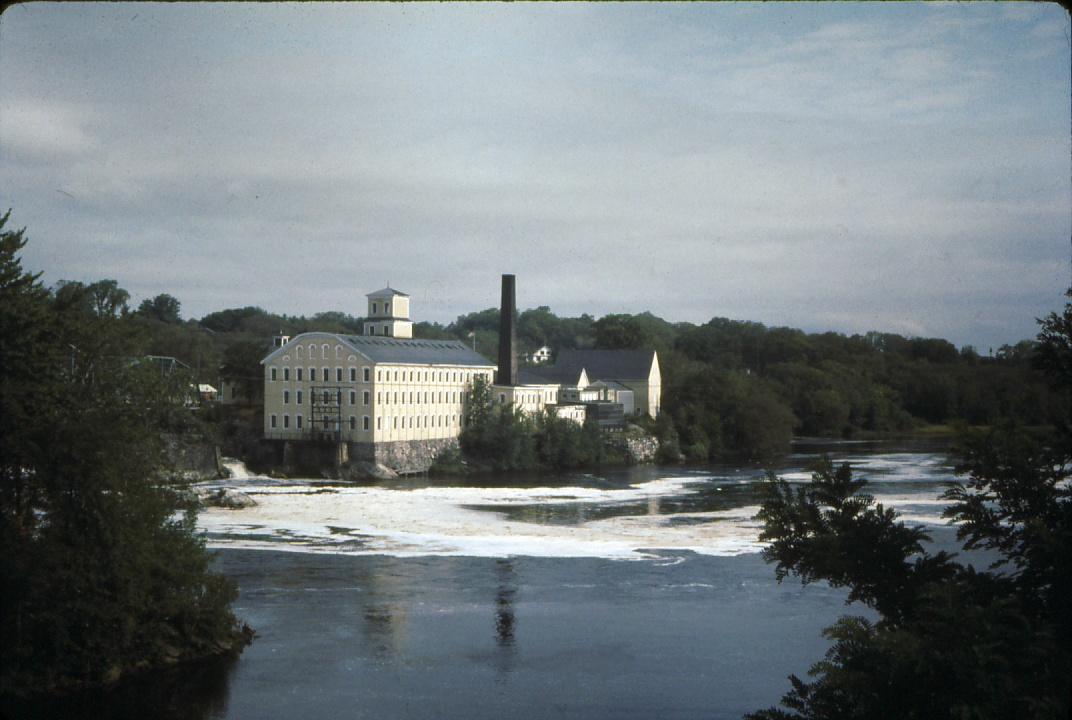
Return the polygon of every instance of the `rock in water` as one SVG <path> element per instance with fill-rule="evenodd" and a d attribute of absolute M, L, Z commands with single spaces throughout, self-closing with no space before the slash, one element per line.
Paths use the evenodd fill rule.
<path fill-rule="evenodd" d="M 388 480 L 398 478 L 398 473 L 382 464 L 362 461 L 352 462 L 342 468 L 340 475 L 345 479 L 352 480 L 372 479 L 381 480 Z"/>
<path fill-rule="evenodd" d="M 224 488 L 200 497 L 203 505 L 211 507 L 220 507 L 232 509 L 237 509 L 255 506 L 258 504 L 253 498 L 246 494 L 237 490 L 230 488 Z"/>

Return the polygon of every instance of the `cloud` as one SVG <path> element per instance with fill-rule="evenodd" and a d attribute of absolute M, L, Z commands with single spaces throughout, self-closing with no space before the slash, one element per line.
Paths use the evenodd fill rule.
<path fill-rule="evenodd" d="M 38 4 L 7 11 L 0 100 L 0 184 L 32 239 L 29 258 L 51 278 L 116 277 L 135 293 L 172 292 L 193 317 L 230 305 L 258 304 L 281 312 L 310 313 L 331 308 L 361 313 L 362 294 L 388 280 L 415 296 L 417 318 L 442 320 L 497 303 L 497 273 L 518 272 L 520 300 L 571 314 L 652 310 L 671 319 L 703 321 L 715 314 L 809 327 L 914 329 L 977 342 L 972 333 L 1018 340 L 1059 293 L 1069 227 L 1067 62 L 1054 71 L 1023 42 L 1035 31 L 1058 43 L 1065 19 L 1034 10 L 1026 22 L 1004 19 L 1004 6 L 710 5 L 654 6 L 299 6 L 151 6 L 134 21 L 107 5 L 86 5 L 67 15 Z M 974 313 L 989 296 L 1009 299 L 985 324 Z M 1025 276 L 1046 278 L 1029 296 L 1017 295 Z"/>
<path fill-rule="evenodd" d="M 50 160 L 58 157 L 82 155 L 97 146 L 87 128 L 96 117 L 96 113 L 87 107 L 64 103 L 48 102 L 27 98 L 3 103 L 0 115 L 0 154 L 8 157 Z"/>

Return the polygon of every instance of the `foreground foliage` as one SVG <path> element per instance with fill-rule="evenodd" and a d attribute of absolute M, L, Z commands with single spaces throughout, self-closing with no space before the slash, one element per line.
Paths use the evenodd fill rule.
<path fill-rule="evenodd" d="M 763 556 L 775 564 L 778 580 L 792 574 L 806 582 L 821 580 L 849 589 L 849 598 L 877 611 L 878 621 L 846 616 L 824 632 L 833 643 L 825 659 L 812 667 L 810 683 L 793 676 L 781 710 L 773 708 L 750 715 L 754 720 L 861 718 L 1066 718 L 1072 708 L 1072 615 L 1068 611 L 1072 588 L 1072 423 L 1065 421 L 1053 433 L 1030 433 L 1012 423 L 964 437 L 957 472 L 966 478 L 942 496 L 951 503 L 944 516 L 959 521 L 957 535 L 968 551 L 982 551 L 995 560 L 987 570 L 978 570 L 943 552 L 929 553 L 923 544 L 929 539 L 922 529 L 908 527 L 865 493 L 866 481 L 854 479 L 848 465 L 836 468 L 827 461 L 817 468 L 810 484 L 796 488 L 772 475 L 760 515 L 766 526 L 760 538 L 772 542 Z M 1066 391 L 1072 379 L 1072 303 L 1061 316 L 1052 315 L 1043 322 L 1039 354 L 1058 391 Z"/>
<path fill-rule="evenodd" d="M 158 368 L 137 359 L 144 342 L 126 308 L 127 295 L 110 280 L 88 285 L 67 282 L 51 293 L 21 267 L 18 254 L 25 242 L 22 232 L 3 231 L 6 216 L 0 219 L 0 586 L 0 696 L 54 690 L 113 681 L 131 672 L 239 648 L 248 641 L 248 630 L 239 626 L 229 607 L 236 590 L 230 582 L 209 572 L 209 557 L 194 531 L 194 507 L 164 473 L 162 434 L 187 424 L 188 377 L 162 375 Z"/>

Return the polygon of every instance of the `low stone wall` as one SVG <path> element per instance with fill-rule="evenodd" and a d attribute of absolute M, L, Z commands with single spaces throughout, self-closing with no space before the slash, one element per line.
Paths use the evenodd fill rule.
<path fill-rule="evenodd" d="M 606 444 L 622 453 L 631 464 L 641 464 L 654 462 L 660 445 L 655 437 L 642 431 L 628 430 L 623 433 L 605 436 Z"/>
<path fill-rule="evenodd" d="M 399 473 L 411 473 L 426 472 L 444 450 L 458 447 L 458 442 L 456 438 L 404 441 L 380 443 L 374 445 L 370 443 L 350 443 L 350 457 L 357 460 L 362 460 L 383 465 Z"/>

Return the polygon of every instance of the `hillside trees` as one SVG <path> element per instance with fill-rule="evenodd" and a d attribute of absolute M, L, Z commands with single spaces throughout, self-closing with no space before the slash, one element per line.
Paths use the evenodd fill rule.
<path fill-rule="evenodd" d="M 718 317 L 700 325 L 669 322 L 650 313 L 559 317 L 547 305 L 520 311 L 518 318 L 520 360 L 537 347 L 618 349 L 649 348 L 657 349 L 663 377 L 663 409 L 677 431 L 681 452 L 692 461 L 756 458 L 788 450 L 791 436 L 852 437 L 908 431 L 923 425 L 946 425 L 959 421 L 984 426 L 1010 416 L 1026 424 L 1042 426 L 1053 423 L 1068 392 L 1055 393 L 1046 387 L 1031 360 L 1043 347 L 1031 340 L 1000 347 L 992 358 L 937 338 L 914 338 L 879 332 L 848 336 L 833 332 L 814 333 Z M 250 358 L 268 353 L 270 336 L 317 330 L 347 334 L 361 332 L 363 319 L 340 311 L 323 311 L 310 317 L 278 315 L 253 306 L 210 313 L 197 322 L 163 322 L 141 305 L 134 315 L 148 338 L 147 352 L 174 356 L 199 371 L 198 381 L 216 383 L 220 364 L 226 365 L 224 375 L 238 370 L 256 386 L 260 369 Z M 462 315 L 446 326 L 430 322 L 415 322 L 416 338 L 460 340 L 491 359 L 497 356 L 499 309 L 490 308 Z M 103 311 L 112 306 L 122 315 L 122 296 L 110 297 L 109 287 L 97 283 Z"/>
<path fill-rule="evenodd" d="M 143 300 L 137 309 L 137 314 L 165 323 L 177 323 L 181 322 L 180 310 L 181 306 L 180 301 L 168 294 L 162 293 L 152 298 Z"/>
<path fill-rule="evenodd" d="M 194 516 L 180 489 L 167 479 L 160 434 L 182 414 L 187 380 L 163 377 L 152 365 L 137 362 L 140 334 L 124 310 L 126 294 L 113 284 L 87 286 L 69 283 L 49 294 L 34 275 L 23 271 L 18 254 L 25 243 L 22 231 L 4 230 L 8 215 L 0 219 L 0 544 L 0 696 L 110 682 L 130 672 L 239 648 L 248 640 L 229 609 L 234 586 L 208 571 L 209 559 L 193 530 Z"/>

